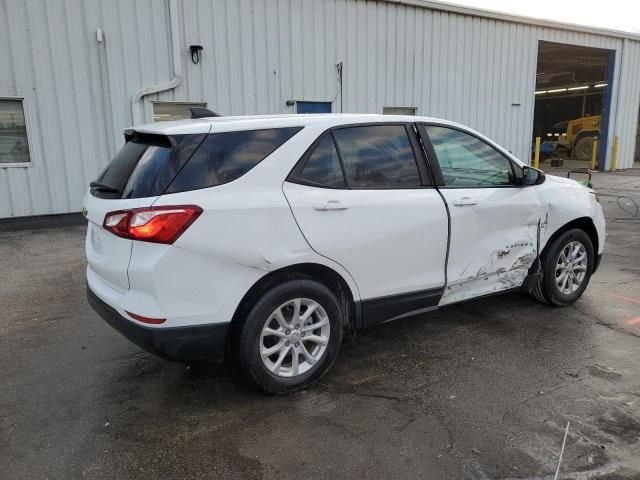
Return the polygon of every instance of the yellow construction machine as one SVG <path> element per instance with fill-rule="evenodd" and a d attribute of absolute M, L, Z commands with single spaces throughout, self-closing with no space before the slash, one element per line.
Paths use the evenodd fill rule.
<path fill-rule="evenodd" d="M 591 160 L 592 156 L 593 142 L 594 137 L 598 137 L 600 132 L 601 124 L 601 115 L 592 115 L 580 118 L 558 123 L 554 125 L 553 130 L 560 133 L 557 140 L 556 151 L 565 150 L 569 156 L 578 160 Z"/>

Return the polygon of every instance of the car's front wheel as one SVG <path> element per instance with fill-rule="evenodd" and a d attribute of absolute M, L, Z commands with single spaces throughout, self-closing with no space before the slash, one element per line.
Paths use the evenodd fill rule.
<path fill-rule="evenodd" d="M 336 296 L 324 285 L 309 279 L 299 279 L 285 282 L 267 291 L 250 310 L 238 336 L 235 348 L 239 364 L 248 377 L 261 388 L 270 393 L 284 393 L 303 388 L 321 377 L 333 363 L 339 351 L 343 333 L 343 315 Z"/>
<path fill-rule="evenodd" d="M 573 229 L 565 232 L 553 241 L 543 256 L 542 261 L 543 275 L 541 280 L 535 288 L 533 293 L 538 300 L 558 306 L 565 306 L 571 304 L 580 297 L 588 285 L 594 265 L 594 248 L 589 236 L 581 229 Z"/>

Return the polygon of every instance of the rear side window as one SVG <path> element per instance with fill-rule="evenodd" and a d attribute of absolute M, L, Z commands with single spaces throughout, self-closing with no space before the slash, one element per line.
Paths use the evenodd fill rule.
<path fill-rule="evenodd" d="M 173 193 L 204 188 L 231 182 L 246 173 L 281 146 L 299 131 L 301 127 L 266 129 L 218 133 L 209 135 L 168 187 L 166 193 Z"/>
<path fill-rule="evenodd" d="M 331 135 L 325 135 L 309 156 L 297 179 L 307 184 L 328 187 L 345 187 L 345 182 L 339 158 Z"/>
<path fill-rule="evenodd" d="M 415 156 L 407 133 L 404 125 L 372 125 L 367 126 L 336 129 L 334 133 L 339 153 L 342 159 L 345 171 L 347 183 L 351 188 L 412 188 L 421 186 L 421 182 Z"/>

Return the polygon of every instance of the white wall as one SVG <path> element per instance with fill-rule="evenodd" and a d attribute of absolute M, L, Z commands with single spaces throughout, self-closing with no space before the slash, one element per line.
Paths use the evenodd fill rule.
<path fill-rule="evenodd" d="M 621 141 L 618 168 L 631 167 L 640 98 L 640 42 L 614 37 L 486 18 L 379 1 L 343 0 L 191 0 L 179 2 L 180 35 L 184 80 L 177 89 L 145 98 L 147 120 L 151 120 L 151 100 L 204 101 L 221 114 L 286 113 L 294 110 L 284 104 L 288 99 L 334 101 L 333 112 L 340 112 L 335 63 L 344 62 L 343 104 L 345 112 L 381 112 L 383 106 L 418 106 L 418 114 L 446 118 L 467 124 L 490 136 L 522 158 L 528 159 L 533 118 L 535 75 L 538 40 L 545 40 L 617 50 L 610 136 L 619 135 Z M 167 2 L 162 0 L 0 0 L 0 96 L 25 96 L 28 113 L 33 166 L 28 168 L 0 168 L 0 217 L 80 211 L 83 192 L 122 142 L 121 131 L 131 123 L 130 97 L 140 88 L 167 81 L 173 76 Z M 187 48 L 191 43 L 204 45 L 201 63 L 193 65 Z M 105 42 L 99 45 L 94 32 L 99 28 L 105 32 Z M 617 102 L 618 87 L 622 93 Z"/>
<path fill-rule="evenodd" d="M 615 121 L 612 134 L 619 135 L 620 141 L 617 168 L 626 168 L 633 167 L 638 122 L 640 98 L 640 42 L 625 40 L 623 48 L 618 53 L 622 58 L 622 67 L 618 70 L 619 94 L 611 102 L 618 106 L 615 112 Z M 610 168 L 610 159 L 606 168 Z"/>
<path fill-rule="evenodd" d="M 165 2 L 153 0 L 120 1 L 80 0 L 0 0 L 0 96 L 21 96 L 25 98 L 32 166 L 25 168 L 0 168 L 0 217 L 80 211 L 82 198 L 88 184 L 107 163 L 115 147 L 114 131 L 120 146 L 122 130 L 130 121 L 129 95 L 142 85 L 165 79 L 169 74 L 168 42 Z M 106 36 L 105 50 L 97 44 L 95 31 L 102 27 Z"/>

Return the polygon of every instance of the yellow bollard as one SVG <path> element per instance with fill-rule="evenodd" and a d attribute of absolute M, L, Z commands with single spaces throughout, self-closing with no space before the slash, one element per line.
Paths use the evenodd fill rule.
<path fill-rule="evenodd" d="M 613 148 L 612 161 L 612 171 L 616 172 L 617 159 L 618 153 L 618 149 L 619 137 L 615 135 L 614 140 Z"/>
<path fill-rule="evenodd" d="M 535 141 L 534 162 L 534 168 L 539 168 L 540 148 L 541 141 L 541 137 L 536 137 Z"/>
<path fill-rule="evenodd" d="M 593 140 L 592 152 L 591 165 L 591 169 L 596 171 L 597 167 L 597 151 L 598 141 L 597 137 L 594 137 Z"/>

